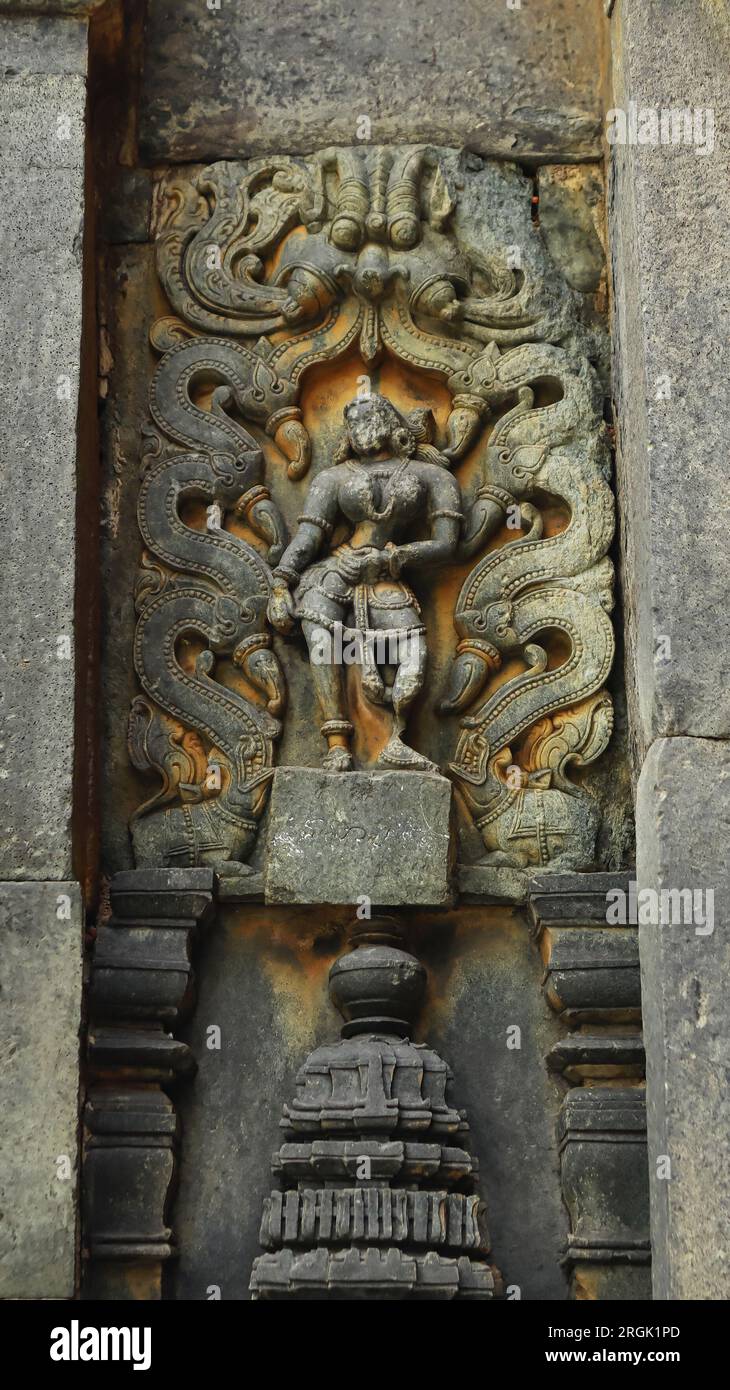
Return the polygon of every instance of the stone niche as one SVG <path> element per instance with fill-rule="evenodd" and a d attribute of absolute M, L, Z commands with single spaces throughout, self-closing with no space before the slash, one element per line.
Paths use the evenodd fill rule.
<path fill-rule="evenodd" d="M 554 982 L 543 1000 L 526 907 L 542 950 L 548 937 L 531 887 L 572 925 L 592 927 L 629 842 L 622 697 L 613 669 L 610 448 L 603 413 L 607 361 L 599 169 L 546 168 L 536 184 L 515 167 L 448 149 L 408 146 L 283 155 L 168 171 L 155 188 L 151 244 L 120 248 L 112 257 L 107 315 L 115 361 L 108 414 L 109 524 L 105 540 L 105 860 L 112 877 L 112 919 L 100 935 L 92 1006 L 98 1081 L 87 1117 L 94 1157 L 87 1226 L 104 1228 L 105 1193 L 116 1192 L 116 1232 L 89 1246 L 96 1293 L 136 1288 L 178 1298 L 471 1298 L 568 1296 L 570 1268 L 597 1262 L 610 1292 L 612 1263 L 646 1261 L 642 1232 L 571 1239 L 561 1192 L 558 1117 L 564 1086 L 636 1075 L 636 1047 L 606 1033 L 634 1027 L 636 1013 L 590 983 L 569 1020 Z M 135 1070 L 154 1093 L 146 1108 L 124 1090 Z M 565 1022 L 597 1034 L 575 1050 L 563 1037 Z M 138 1210 L 146 1172 L 157 1221 Z M 170 1092 L 184 1121 L 184 1149 L 166 1097 Z M 115 1153 L 125 1151 L 125 1178 L 115 1185 Z M 339 1042 L 327 993 L 344 1018 Z M 197 1009 L 189 963 L 196 943 Z M 563 1156 L 564 1183 L 581 1183 Z"/>
<path fill-rule="evenodd" d="M 525 898 L 526 872 L 552 864 L 559 869 L 619 869 L 631 844 L 623 692 L 613 668 L 610 451 L 603 415 L 607 355 L 600 168 L 547 166 L 536 185 L 516 168 L 452 150 L 412 147 L 325 151 L 307 158 L 272 157 L 171 171 L 155 187 L 151 242 L 111 252 L 106 315 L 114 360 L 107 410 L 104 659 L 104 849 L 106 870 L 195 862 L 263 868 L 270 827 L 270 787 L 275 768 L 317 768 L 350 752 L 356 772 L 407 767 L 441 773 L 453 783 L 454 855 L 460 865 L 505 871 L 498 895 Z M 397 479 L 368 481 L 342 413 L 375 415 L 379 399 L 397 442 L 390 452 Z M 396 711 L 387 679 L 362 634 L 371 633 L 376 657 L 404 654 Z M 342 692 L 320 700 L 328 636 L 342 677 Z M 377 552 L 362 583 L 355 580 L 373 536 Z M 345 554 L 354 534 L 360 557 Z"/>

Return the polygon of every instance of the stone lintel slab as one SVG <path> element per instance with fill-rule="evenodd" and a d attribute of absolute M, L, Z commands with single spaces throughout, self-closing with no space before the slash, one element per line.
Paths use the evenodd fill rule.
<path fill-rule="evenodd" d="M 265 902 L 355 904 L 365 896 L 375 905 L 439 905 L 451 902 L 450 782 L 438 775 L 408 771 L 332 773 L 308 768 L 279 768 L 273 780 L 265 868 Z"/>
<path fill-rule="evenodd" d="M 71 882 L 0 883 L 0 970 L 3 1004 L 0 1014 L 0 1054 L 4 1058 L 0 1080 L 0 1211 L 0 1299 L 71 1299 L 75 1294 L 79 1086 L 79 1032 L 81 1021 L 83 914 L 79 884 Z"/>
<path fill-rule="evenodd" d="M 647 1062 L 647 1097 L 655 1299 L 705 1300 L 730 1298 L 730 1259 L 727 1236 L 730 1219 L 730 1094 L 729 1090 L 730 872 L 728 841 L 730 830 L 730 749 L 726 743 L 677 737 L 653 743 L 639 778 L 637 804 L 637 881 L 639 900 L 639 937 Z M 642 922 L 646 889 L 702 892 L 694 921 L 684 921 L 685 912 L 667 912 L 669 922 Z M 710 913 L 708 891 L 714 894 Z"/>
<path fill-rule="evenodd" d="M 610 224 L 614 285 L 614 387 L 618 425 L 617 470 L 623 556 L 629 710 L 639 766 L 652 739 L 666 736 L 729 737 L 730 729 L 730 609 L 727 602 L 729 571 L 727 543 L 727 420 L 730 413 L 730 381 L 717 345 L 727 339 L 730 326 L 730 191 L 727 178 L 727 132 L 730 125 L 730 89 L 726 78 L 730 23 L 726 5 L 709 3 L 690 8 L 681 0 L 616 0 L 610 25 L 613 77 L 612 105 L 626 116 L 625 140 L 610 144 Z M 641 111 L 690 111 L 690 139 L 636 142 Z M 696 112 L 701 115 L 700 140 L 694 138 Z M 707 112 L 713 120 L 713 141 L 707 139 Z"/>
<path fill-rule="evenodd" d="M 601 109 L 595 65 L 603 21 L 597 5 L 569 0 L 534 0 L 518 9 L 471 0 L 454 0 L 447 12 L 433 0 L 407 0 L 396 7 L 390 0 L 370 0 L 361 10 L 342 0 L 306 0 L 303 5 L 279 5 L 274 13 L 268 0 L 249 0 L 245 7 L 224 1 L 217 10 L 198 0 L 177 0 L 174 7 L 150 0 L 147 24 L 147 45 L 141 97 L 141 145 L 146 162 L 204 161 L 280 152 L 304 153 L 323 145 L 422 143 L 464 145 L 480 154 L 520 161 L 563 162 L 600 157 Z M 190 82 L 190 55 L 195 54 L 195 82 Z"/>

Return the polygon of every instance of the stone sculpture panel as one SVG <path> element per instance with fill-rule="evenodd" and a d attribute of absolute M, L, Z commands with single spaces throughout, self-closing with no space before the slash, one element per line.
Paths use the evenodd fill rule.
<path fill-rule="evenodd" d="M 605 340 L 590 299 L 559 276 L 531 219 L 530 185 L 518 171 L 452 151 L 413 146 L 228 162 L 162 179 L 156 207 L 158 275 L 170 308 L 152 327 L 151 342 L 160 359 L 151 381 L 138 517 L 145 549 L 138 579 L 134 661 L 140 688 L 128 722 L 133 766 L 158 781 L 131 818 L 137 866 L 210 866 L 239 879 L 251 874 L 275 767 L 321 767 L 334 778 L 371 770 L 446 774 L 456 788 L 461 858 L 498 870 L 594 868 L 601 807 L 579 778 L 609 745 L 614 719 L 606 683 L 613 659 L 611 542 L 614 529 L 608 446 L 602 411 Z"/>

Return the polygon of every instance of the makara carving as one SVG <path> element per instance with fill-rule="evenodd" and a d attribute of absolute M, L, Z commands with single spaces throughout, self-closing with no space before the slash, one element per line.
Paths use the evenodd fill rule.
<path fill-rule="evenodd" d="M 133 816 L 132 833 L 138 864 L 206 864 L 245 874 L 266 800 L 287 701 L 284 672 L 300 630 L 307 644 L 327 770 L 349 771 L 360 698 L 388 717 L 377 766 L 425 769 L 444 762 L 483 841 L 486 865 L 589 868 L 600 812 L 591 795 L 567 775 L 597 759 L 612 735 L 611 701 L 604 688 L 613 655 L 610 545 L 614 520 L 600 388 L 594 365 L 600 339 L 584 297 L 568 287 L 547 258 L 518 177 L 454 152 L 413 148 L 326 151 L 310 159 L 280 158 L 214 165 L 191 179 L 167 178 L 160 192 L 158 270 L 172 311 L 151 330 L 152 345 L 162 355 L 150 386 L 150 422 L 139 502 L 139 523 L 145 548 L 139 579 L 135 664 L 143 692 L 133 703 L 128 744 L 136 768 L 157 773 L 162 784 Z M 453 574 L 463 580 L 453 615 L 458 644 L 449 675 L 423 615 L 423 601 Z M 422 701 L 439 696 L 444 731 L 461 725 L 449 758 L 417 743 L 405 723 Z M 332 642 L 335 631 L 356 649 L 360 694 L 354 702 Z M 500 189 L 522 213 L 521 246 L 507 245 Z M 331 415 L 312 404 L 313 383 L 332 380 Z"/>

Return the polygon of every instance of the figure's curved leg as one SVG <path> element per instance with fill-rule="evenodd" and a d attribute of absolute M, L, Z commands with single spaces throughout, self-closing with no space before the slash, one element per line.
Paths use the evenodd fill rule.
<path fill-rule="evenodd" d="M 361 668 L 361 681 L 363 692 L 370 703 L 377 705 L 389 704 L 390 692 L 384 681 L 379 668 L 376 635 L 372 630 L 367 630 L 363 635 L 363 646 Z"/>
<path fill-rule="evenodd" d="M 401 659 L 398 665 L 391 693 L 392 704 L 395 714 L 403 719 L 404 726 L 407 711 L 422 688 L 424 681 L 427 657 L 427 646 L 425 633 L 408 633 L 407 639 L 401 644 Z"/>
<path fill-rule="evenodd" d="M 337 600 L 311 589 L 306 595 L 306 607 L 310 617 L 302 618 L 301 626 L 308 646 L 313 681 L 323 721 L 321 731 L 327 742 L 327 752 L 323 760 L 323 767 L 330 771 L 350 771 L 353 765 L 350 744 L 353 727 L 347 716 L 347 709 L 342 658 L 342 630 L 343 604 Z M 335 624 L 340 624 L 338 640 L 338 630 L 333 630 Z M 315 615 L 320 615 L 323 621 L 318 623 Z"/>
<path fill-rule="evenodd" d="M 378 765 L 427 771 L 435 770 L 434 764 L 403 742 L 401 736 L 406 726 L 407 712 L 423 686 L 426 668 L 427 652 L 426 635 L 421 632 L 407 632 L 399 645 L 399 659 L 390 693 L 393 712 L 393 731 L 388 742 L 379 755 Z"/>

